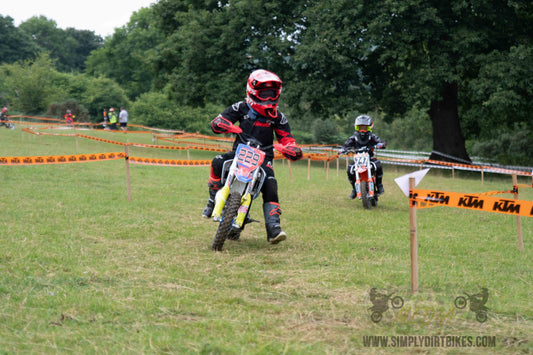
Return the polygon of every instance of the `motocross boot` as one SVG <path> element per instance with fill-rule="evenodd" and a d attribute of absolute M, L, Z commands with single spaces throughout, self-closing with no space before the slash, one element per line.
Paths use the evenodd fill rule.
<path fill-rule="evenodd" d="M 383 169 L 380 161 L 379 160 L 375 160 L 376 172 L 376 182 L 377 194 L 378 196 L 383 194 L 384 192 L 383 184 L 382 183 L 383 173 Z"/>
<path fill-rule="evenodd" d="M 354 199 L 357 195 L 357 192 L 355 186 L 355 177 L 348 173 L 348 178 L 349 182 L 352 187 L 352 191 L 349 197 L 350 199 Z"/>
<path fill-rule="evenodd" d="M 279 204 L 273 202 L 263 203 L 263 209 L 267 234 L 267 241 L 271 244 L 277 244 L 287 238 L 286 233 L 281 229 L 280 224 L 280 218 L 281 210 Z"/>
<path fill-rule="evenodd" d="M 377 192 L 378 196 L 383 194 L 384 192 L 384 188 L 382 182 L 382 175 L 376 177 L 376 182 Z"/>
<path fill-rule="evenodd" d="M 207 204 L 202 213 L 202 217 L 205 218 L 211 218 L 214 207 L 215 201 L 215 196 L 217 192 L 210 184 L 209 189 L 209 198 Z"/>
<path fill-rule="evenodd" d="M 356 195 L 357 197 L 357 192 L 355 187 L 354 184 L 355 183 L 350 184 L 352 185 L 352 189 L 353 188 L 351 193 L 349 197 L 351 199 L 355 199 Z"/>

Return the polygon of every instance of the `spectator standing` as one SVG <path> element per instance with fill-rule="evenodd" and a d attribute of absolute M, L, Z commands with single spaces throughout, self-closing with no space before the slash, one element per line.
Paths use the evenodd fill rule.
<path fill-rule="evenodd" d="M 103 125 L 104 129 L 109 129 L 108 126 L 108 122 L 109 122 L 107 109 L 104 108 L 103 113 L 103 120 L 104 118 Z"/>
<path fill-rule="evenodd" d="M 128 115 L 127 109 L 126 111 L 124 107 L 121 107 L 120 110 L 119 117 L 119 121 L 121 129 L 122 130 L 125 132 L 127 131 Z"/>
<path fill-rule="evenodd" d="M 109 109 L 109 114 L 108 114 L 110 126 L 111 131 L 112 130 L 117 130 L 117 125 L 118 119 L 113 107 Z"/>

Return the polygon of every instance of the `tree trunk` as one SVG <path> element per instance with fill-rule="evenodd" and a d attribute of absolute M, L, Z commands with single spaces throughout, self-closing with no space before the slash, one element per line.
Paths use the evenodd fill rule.
<path fill-rule="evenodd" d="M 444 83 L 441 93 L 441 100 L 433 100 L 428 111 L 433 127 L 433 151 L 429 159 L 435 160 L 463 163 L 472 163 L 466 151 L 464 138 L 461 130 L 457 105 L 457 83 Z"/>

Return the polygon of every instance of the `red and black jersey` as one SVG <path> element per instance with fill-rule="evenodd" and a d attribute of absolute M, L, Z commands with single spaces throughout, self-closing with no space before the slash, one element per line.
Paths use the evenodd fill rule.
<path fill-rule="evenodd" d="M 240 127 L 245 134 L 253 136 L 261 142 L 262 146 L 271 146 L 265 151 L 267 159 L 272 160 L 274 155 L 272 146 L 274 142 L 274 133 L 278 142 L 283 145 L 296 144 L 296 141 L 291 133 L 288 121 L 284 114 L 279 111 L 277 117 L 273 118 L 268 118 L 263 116 L 252 110 L 246 102 L 240 101 L 227 108 L 219 115 L 235 124 L 238 122 Z M 211 127 L 214 133 L 221 133 L 221 129 L 217 129 L 216 123 L 217 119 L 212 121 Z M 233 146 L 234 151 L 239 143 L 244 143 L 237 137 Z"/>

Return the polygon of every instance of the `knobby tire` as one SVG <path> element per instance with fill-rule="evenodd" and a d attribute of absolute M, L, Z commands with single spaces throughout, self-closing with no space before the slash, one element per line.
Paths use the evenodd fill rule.
<path fill-rule="evenodd" d="M 361 194 L 363 206 L 366 209 L 370 209 L 370 202 L 368 198 L 368 185 L 367 181 L 363 180 L 360 182 Z"/>
<path fill-rule="evenodd" d="M 222 215 L 223 219 L 220 223 L 215 236 L 211 249 L 215 251 L 221 251 L 225 241 L 228 237 L 233 221 L 237 214 L 241 201 L 242 196 L 240 192 L 234 192 L 230 194 L 230 195 L 223 209 Z"/>

